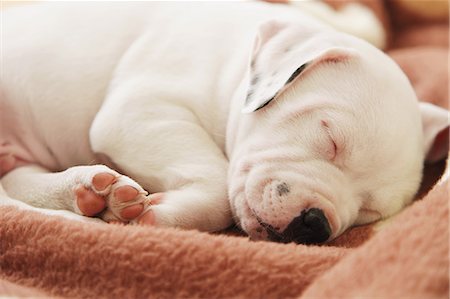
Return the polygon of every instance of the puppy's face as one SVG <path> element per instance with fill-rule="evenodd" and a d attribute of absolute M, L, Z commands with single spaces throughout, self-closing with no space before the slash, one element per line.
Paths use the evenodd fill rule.
<path fill-rule="evenodd" d="M 414 93 L 407 79 L 395 64 L 383 54 L 360 41 L 344 40 L 344 44 L 352 47 L 330 47 L 325 38 L 311 48 L 300 45 L 283 44 L 283 40 L 295 40 L 287 34 L 284 39 L 267 46 L 254 60 L 247 100 L 238 124 L 234 147 L 230 158 L 229 193 L 233 212 L 240 226 L 254 239 L 267 239 L 284 242 L 311 243 L 321 243 L 336 237 L 352 225 L 366 223 L 391 215 L 399 210 L 412 199 L 420 183 L 424 149 L 420 110 Z M 292 61 L 298 65 L 293 68 L 288 66 Z"/>

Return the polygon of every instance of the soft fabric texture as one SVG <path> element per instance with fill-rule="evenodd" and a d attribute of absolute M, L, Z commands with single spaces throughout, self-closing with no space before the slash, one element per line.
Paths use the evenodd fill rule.
<path fill-rule="evenodd" d="M 0 296 L 95 298 L 227 298 L 231 297 L 256 298 L 449 298 L 449 258 L 448 176 L 427 193 L 443 171 L 444 163 L 426 166 L 423 186 L 415 202 L 390 220 L 351 229 L 329 244 L 321 246 L 311 246 L 265 242 L 253 242 L 233 230 L 215 234 L 208 234 L 195 231 L 102 224 L 85 224 L 8 207 L 0 207 Z M 412 82 L 420 99 L 448 108 L 448 21 L 436 24 L 410 22 L 401 24 L 388 20 L 393 28 L 391 32 L 393 39 L 388 52 L 402 67 Z M 394 15 L 379 1 L 372 1 L 372 6 L 386 18 Z"/>
<path fill-rule="evenodd" d="M 59 219 L 50 219 L 40 215 L 9 209 L 2 209 L 3 219 L 1 230 L 2 239 L 0 264 L 4 275 L 15 280 L 20 278 L 21 283 L 36 284 L 52 294 L 73 297 L 110 298 L 177 297 L 201 297 L 205 298 L 238 296 L 249 297 L 292 297 L 298 295 L 318 276 L 335 264 L 337 260 L 346 253 L 346 249 L 329 247 L 325 248 L 250 242 L 242 237 L 213 236 L 203 233 L 170 229 L 151 229 L 131 226 L 78 224 Z"/>

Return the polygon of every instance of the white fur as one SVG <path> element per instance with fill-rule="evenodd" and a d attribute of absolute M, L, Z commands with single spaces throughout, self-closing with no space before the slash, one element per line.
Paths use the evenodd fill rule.
<path fill-rule="evenodd" d="M 259 232 L 255 213 L 267 223 L 283 228 L 304 209 L 318 207 L 324 211 L 332 227 L 333 238 L 352 225 L 364 223 L 394 214 L 411 200 L 418 187 L 425 153 L 419 106 L 407 78 L 389 58 L 368 43 L 337 31 L 294 8 L 257 3 L 225 3 L 163 4 L 159 3 L 59 4 L 52 3 L 7 10 L 3 15 L 3 51 L 0 114 L 3 125 L 0 130 L 0 154 L 8 153 L 42 167 L 38 174 L 19 167 L 2 178 L 5 190 L 10 196 L 40 207 L 61 208 L 80 212 L 55 190 L 71 191 L 74 180 L 65 179 L 67 168 L 77 178 L 98 172 L 98 166 L 72 167 L 105 161 L 101 157 L 109 157 L 108 165 L 132 178 L 149 192 L 165 192 L 164 201 L 152 206 L 157 225 L 193 228 L 208 231 L 219 230 L 231 224 L 232 218 L 255 239 L 266 238 L 265 232 Z M 263 84 L 254 87 L 258 96 L 245 102 L 250 83 L 256 73 Z M 310 63 L 303 73 L 286 87 L 283 83 L 302 63 Z M 282 90 L 266 108 L 253 112 L 262 98 Z M 340 15 L 326 10 L 322 15 L 330 24 L 343 22 Z M 275 189 L 284 182 L 290 189 L 287 195 L 278 195 Z M 338 144 L 338 152 L 334 153 L 332 138 Z M 367 28 L 362 36 L 370 35 L 371 29 Z M 46 171 L 60 171 L 56 176 Z"/>

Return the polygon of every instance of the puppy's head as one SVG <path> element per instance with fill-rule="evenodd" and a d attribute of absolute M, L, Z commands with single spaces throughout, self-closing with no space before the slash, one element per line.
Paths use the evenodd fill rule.
<path fill-rule="evenodd" d="M 246 101 L 241 103 L 242 113 L 230 116 L 228 153 L 230 158 L 229 187 L 231 206 L 239 225 L 254 239 L 268 239 L 285 242 L 320 243 L 335 238 L 350 226 L 371 222 L 395 213 L 411 201 L 419 186 L 424 158 L 439 159 L 448 151 L 448 142 L 435 143 L 436 136 L 449 136 L 441 131 L 448 127 L 448 114 L 442 109 L 428 105 L 421 107 L 407 78 L 394 62 L 380 51 L 361 40 L 335 32 L 313 32 L 297 26 L 272 22 L 262 25 L 256 41 L 247 87 Z"/>

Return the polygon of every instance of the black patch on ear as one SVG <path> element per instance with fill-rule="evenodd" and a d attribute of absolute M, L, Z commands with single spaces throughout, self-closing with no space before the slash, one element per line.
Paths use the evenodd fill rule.
<path fill-rule="evenodd" d="M 262 105 L 258 107 L 258 108 L 254 110 L 255 112 L 266 106 L 275 98 L 277 94 L 276 93 L 273 97 L 268 100 Z"/>
<path fill-rule="evenodd" d="M 254 75 L 251 80 L 250 84 L 250 88 L 247 93 L 246 103 L 248 103 L 250 97 L 252 96 L 254 87 L 258 82 L 260 78 L 258 75 Z M 284 85 L 286 85 L 293 81 L 293 80 L 303 72 L 308 65 L 308 63 L 304 63 L 306 64 L 301 65 L 289 78 Z M 271 98 L 267 100 L 260 106 L 256 109 L 255 108 L 254 112 L 259 110 L 263 108 L 269 104 L 273 99 L 275 99 L 279 92 L 276 92 Z"/>
<path fill-rule="evenodd" d="M 247 104 L 249 99 L 252 95 L 254 90 L 254 87 L 259 80 L 259 76 L 258 75 L 254 75 L 251 80 L 249 90 L 247 92 L 246 101 L 245 101 Z"/>
<path fill-rule="evenodd" d="M 289 78 L 286 82 L 285 85 L 293 81 L 297 76 L 301 74 L 302 71 L 303 73 L 303 71 L 308 65 L 308 63 L 304 63 L 306 64 L 301 65 Z"/>

